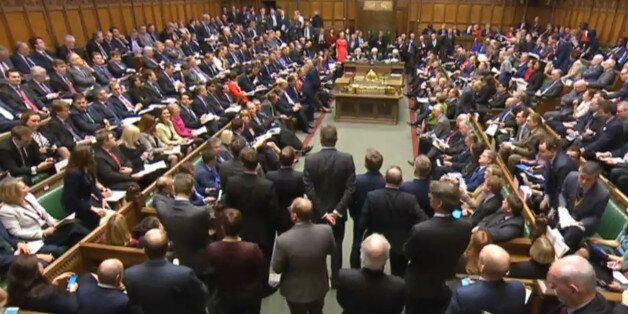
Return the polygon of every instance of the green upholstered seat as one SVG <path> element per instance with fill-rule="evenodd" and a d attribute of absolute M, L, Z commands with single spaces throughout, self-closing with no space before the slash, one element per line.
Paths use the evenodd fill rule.
<path fill-rule="evenodd" d="M 50 177 L 50 174 L 46 173 L 40 173 L 38 174 L 37 174 L 32 177 L 31 178 L 31 186 L 36 184 L 40 182 L 49 177 Z"/>
<path fill-rule="evenodd" d="M 58 186 L 41 196 L 38 200 L 42 206 L 46 209 L 48 213 L 57 219 L 61 219 L 67 216 L 67 214 L 62 205 L 61 200 L 63 190 L 63 186 Z"/>
<path fill-rule="evenodd" d="M 626 213 L 626 209 L 619 205 L 613 200 L 611 199 L 608 204 L 602 217 L 599 225 L 596 232 L 599 236 L 605 239 L 616 239 L 619 234 L 628 220 L 628 214 Z"/>

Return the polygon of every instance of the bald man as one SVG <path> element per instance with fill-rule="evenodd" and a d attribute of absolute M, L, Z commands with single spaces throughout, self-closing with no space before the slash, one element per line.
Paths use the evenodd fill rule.
<path fill-rule="evenodd" d="M 403 180 L 401 169 L 397 166 L 391 166 L 387 171 L 385 177 L 385 187 L 368 193 L 362 209 L 359 221 L 360 226 L 359 230 L 367 234 L 376 233 L 380 233 L 390 240 L 391 244 L 390 260 L 391 264 L 391 274 L 398 276 L 403 277 L 408 263 L 403 251 L 403 245 L 409 237 L 410 231 L 415 224 L 428 219 L 428 217 L 418 204 L 417 200 L 412 194 L 398 190 Z"/>
<path fill-rule="evenodd" d="M 96 274 L 90 273 L 82 275 L 79 281 L 79 288 L 77 291 L 77 298 L 79 306 L 79 313 L 105 314 L 126 313 L 131 311 L 129 299 L 121 283 L 124 269 L 121 261 L 117 259 L 105 259 L 99 266 Z"/>
<path fill-rule="evenodd" d="M 383 235 L 375 233 L 367 237 L 361 244 L 360 256 L 362 269 L 341 269 L 339 273 L 339 283 L 336 298 L 346 314 L 357 314 L 384 313 L 397 314 L 402 312 L 405 297 L 404 282 L 402 278 L 385 274 L 384 269 L 390 253 L 391 245 Z"/>
<path fill-rule="evenodd" d="M 577 255 L 569 255 L 553 263 L 548 272 L 547 277 L 547 281 L 550 288 L 554 289 L 558 298 L 562 303 L 560 308 L 555 312 L 576 314 L 587 313 L 613 313 L 613 306 L 600 294 L 596 291 L 596 277 L 594 269 L 588 261 L 582 257 Z M 623 313 L 619 311 L 615 313 Z"/>
<path fill-rule="evenodd" d="M 145 250 L 148 260 L 144 263 L 130 267 L 124 273 L 124 283 L 128 291 L 128 296 L 132 305 L 142 308 L 143 313 L 160 314 L 169 314 L 173 313 L 186 314 L 206 313 L 205 303 L 208 297 L 208 292 L 206 287 L 195 275 L 192 269 L 187 267 L 174 265 L 165 258 L 168 247 L 168 238 L 164 230 L 152 229 L 145 234 Z"/>
<path fill-rule="evenodd" d="M 491 244 L 486 246 L 481 250 L 478 265 L 482 279 L 475 283 L 467 286 L 462 286 L 455 290 L 452 295 L 451 300 L 446 312 L 447 314 L 462 313 L 484 313 L 482 312 L 516 314 L 525 312 L 525 288 L 523 284 L 517 281 L 505 282 L 502 278 L 508 274 L 510 266 L 510 255 L 503 249 L 496 245 Z"/>

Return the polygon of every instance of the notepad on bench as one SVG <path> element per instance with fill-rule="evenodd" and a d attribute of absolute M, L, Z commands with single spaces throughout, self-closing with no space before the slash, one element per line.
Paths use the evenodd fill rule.
<path fill-rule="evenodd" d="M 144 166 L 144 170 L 137 172 L 136 174 L 140 176 L 145 176 L 143 175 L 149 174 L 160 169 L 166 169 L 167 167 L 166 163 L 163 160 L 152 164 L 145 164 Z"/>
<path fill-rule="evenodd" d="M 105 200 L 108 202 L 115 203 L 119 201 L 125 197 L 126 195 L 126 191 L 117 191 L 113 190 L 112 192 L 111 190 L 111 196 L 107 197 Z"/>

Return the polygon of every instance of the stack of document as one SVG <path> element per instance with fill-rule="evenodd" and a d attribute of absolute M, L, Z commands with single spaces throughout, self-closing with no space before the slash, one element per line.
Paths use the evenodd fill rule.
<path fill-rule="evenodd" d="M 562 230 L 563 229 L 578 225 L 578 223 L 570 214 L 568 210 L 564 207 L 559 207 L 558 210 L 559 224 Z"/>
<path fill-rule="evenodd" d="M 570 249 L 565 243 L 562 234 L 556 229 L 551 229 L 548 225 L 547 229 L 546 234 L 545 234 L 547 238 L 553 246 L 555 254 L 558 258 L 559 258 L 566 254 Z"/>
<path fill-rule="evenodd" d="M 160 169 L 166 169 L 167 167 L 166 163 L 163 160 L 156 163 L 150 164 L 145 164 L 144 166 L 144 170 L 137 172 L 136 174 L 140 176 L 145 176 L 143 175 L 149 174 Z"/>
<path fill-rule="evenodd" d="M 181 148 L 178 144 L 177 146 L 173 146 L 172 149 L 168 150 L 164 150 L 163 153 L 167 155 L 176 154 L 181 154 Z"/>
<path fill-rule="evenodd" d="M 237 113 L 241 111 L 241 106 L 237 105 L 233 105 L 228 108 L 224 110 L 227 113 Z"/>
<path fill-rule="evenodd" d="M 193 130 L 192 129 L 192 133 L 194 136 L 198 136 L 204 133 L 207 133 L 207 128 L 204 126 L 201 127 L 197 129 Z"/>

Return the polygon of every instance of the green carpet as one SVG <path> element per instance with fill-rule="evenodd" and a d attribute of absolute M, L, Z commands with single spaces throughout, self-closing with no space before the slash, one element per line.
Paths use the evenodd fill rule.
<path fill-rule="evenodd" d="M 338 130 L 338 138 L 337 149 L 353 155 L 357 175 L 365 172 L 364 156 L 367 148 L 374 148 L 381 152 L 384 157 L 382 173 L 385 173 L 386 169 L 393 165 L 401 166 L 405 180 L 412 180 L 412 168 L 406 161 L 413 159 L 410 128 L 405 124 L 409 119 L 407 100 L 404 98 L 400 103 L 399 123 L 395 125 L 383 125 L 377 124 L 334 122 L 334 112 L 328 114 L 322 126 L 330 124 L 336 126 Z M 267 314 L 290 313 L 284 298 L 277 292 L 262 301 L 262 313 Z M 343 245 L 343 267 L 349 268 L 349 257 L 352 240 L 353 221 L 349 219 L 346 224 Z M 342 311 L 336 300 L 335 290 L 331 290 L 326 294 L 324 313 L 341 313 Z M 313 152 L 320 150 L 320 139 L 318 130 L 313 137 L 311 143 L 314 147 Z M 304 159 L 296 164 L 296 169 L 302 171 Z M 302 133 L 297 133 L 303 141 L 306 135 Z"/>

